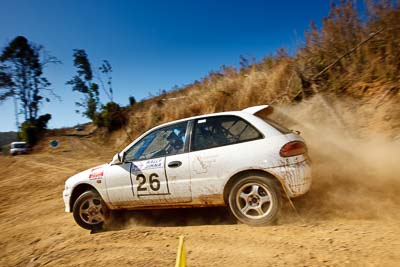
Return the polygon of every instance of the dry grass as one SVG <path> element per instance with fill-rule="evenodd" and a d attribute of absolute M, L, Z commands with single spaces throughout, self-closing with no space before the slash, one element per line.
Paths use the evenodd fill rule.
<path fill-rule="evenodd" d="M 385 120 L 397 121 L 399 115 L 397 111 L 392 114 L 384 114 L 376 108 L 385 103 L 395 106 L 399 104 L 400 56 L 398 49 L 400 42 L 400 28 L 392 27 L 399 24 L 400 10 L 397 5 L 379 1 L 375 3 L 366 0 L 366 14 L 358 14 L 353 1 L 345 1 L 332 8 L 319 29 L 313 26 L 305 33 L 306 40 L 303 46 L 299 48 L 295 56 L 290 56 L 282 49 L 278 50 L 276 55 L 267 57 L 258 62 L 247 65 L 238 70 L 232 67 L 223 67 L 217 72 L 212 72 L 206 77 L 199 81 L 174 91 L 170 91 L 137 103 L 129 110 L 129 121 L 125 128 L 111 134 L 103 133 L 101 139 L 109 135 L 110 144 L 119 147 L 127 144 L 144 131 L 162 123 L 182 118 L 221 111 L 238 110 L 251 106 L 268 103 L 276 106 L 287 105 L 294 105 L 308 98 L 307 92 L 312 87 L 317 88 L 328 99 L 328 103 L 338 99 L 348 107 L 355 108 L 353 100 L 360 100 L 357 105 L 369 105 L 371 116 L 364 116 L 359 126 L 361 130 L 372 121 Z M 384 27 L 383 32 L 348 56 L 315 80 L 311 79 L 326 66 L 358 44 L 370 34 Z M 398 131 L 398 126 L 390 126 L 389 132 Z"/>

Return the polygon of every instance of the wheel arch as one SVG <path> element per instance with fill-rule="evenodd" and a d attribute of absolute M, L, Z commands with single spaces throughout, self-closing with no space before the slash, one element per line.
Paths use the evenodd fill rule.
<path fill-rule="evenodd" d="M 228 204 L 228 201 L 229 193 L 234 183 L 243 177 L 250 175 L 258 175 L 265 176 L 271 178 L 276 181 L 277 184 L 281 190 L 284 190 L 283 187 L 282 183 L 278 177 L 267 171 L 263 169 L 246 169 L 248 170 L 243 170 L 238 172 L 230 177 L 224 187 L 223 196 L 223 197 L 225 204 Z"/>
<path fill-rule="evenodd" d="M 95 191 L 100 195 L 98 191 L 96 188 L 89 184 L 85 183 L 81 183 L 74 188 L 71 195 L 69 203 L 70 208 L 70 212 L 72 212 L 74 204 L 78 197 L 83 193 L 90 190 L 94 190 Z"/>

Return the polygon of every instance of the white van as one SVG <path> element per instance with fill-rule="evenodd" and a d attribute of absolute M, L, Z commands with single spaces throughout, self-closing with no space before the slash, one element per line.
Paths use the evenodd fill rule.
<path fill-rule="evenodd" d="M 31 149 L 26 142 L 12 142 L 10 146 L 10 154 L 13 156 L 19 154 L 27 154 L 31 152 Z"/>

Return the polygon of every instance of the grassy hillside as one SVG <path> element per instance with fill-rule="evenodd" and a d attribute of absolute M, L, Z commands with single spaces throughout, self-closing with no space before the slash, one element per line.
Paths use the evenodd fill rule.
<path fill-rule="evenodd" d="M 129 121 L 125 128 L 111 134 L 102 131 L 101 138 L 110 137 L 111 144 L 118 148 L 125 145 L 138 135 L 157 124 L 190 116 L 221 111 L 241 109 L 250 106 L 267 103 L 275 106 L 288 108 L 301 103 L 310 103 L 305 105 L 307 112 L 306 117 L 322 120 L 326 120 L 327 116 L 333 121 L 332 127 L 350 128 L 361 136 L 372 129 L 393 138 L 397 138 L 400 131 L 400 111 L 398 107 L 400 102 L 400 26 L 400 6 L 392 1 L 365 2 L 365 13 L 359 15 L 352 1 L 343 1 L 339 6 L 332 5 L 330 13 L 323 19 L 322 26 L 318 29 L 313 22 L 305 33 L 305 42 L 299 47 L 294 55 L 288 55 L 284 49 L 280 49 L 273 55 L 264 58 L 258 62 L 251 62 L 243 57 L 240 63 L 241 69 L 224 66 L 217 71 L 213 71 L 199 81 L 181 88 L 163 93 L 133 106 L 129 112 Z M 321 109 L 325 111 L 323 116 L 318 117 L 314 113 Z"/>
<path fill-rule="evenodd" d="M 6 145 L 7 145 L 14 141 L 17 141 L 18 139 L 17 133 L 15 132 L 9 131 L 11 132 L 0 132 L 0 147 Z"/>

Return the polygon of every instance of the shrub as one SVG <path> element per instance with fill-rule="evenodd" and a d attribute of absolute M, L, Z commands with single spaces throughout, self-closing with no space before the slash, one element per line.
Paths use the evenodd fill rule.
<path fill-rule="evenodd" d="M 0 149 L 2 155 L 9 155 L 10 147 L 10 145 L 8 144 L 1 146 Z"/>
<path fill-rule="evenodd" d="M 106 127 L 109 131 L 113 131 L 119 129 L 124 125 L 126 121 L 125 110 L 118 105 L 117 103 L 113 102 L 109 102 L 104 106 L 102 107 L 102 111 L 99 113 L 97 115 L 94 122 L 98 127 Z"/>
<path fill-rule="evenodd" d="M 19 135 L 20 135 L 20 138 L 32 146 L 36 145 L 42 136 L 47 127 L 47 122 L 51 119 L 51 115 L 50 114 L 46 114 L 41 116 L 37 119 L 35 120 L 29 120 L 22 123 Z"/>
<path fill-rule="evenodd" d="M 26 121 L 21 125 L 20 138 L 29 144 L 29 145 L 34 146 L 39 140 L 39 133 L 38 129 L 35 125 L 28 121 Z"/>
<path fill-rule="evenodd" d="M 134 96 L 130 96 L 129 99 L 129 105 L 132 106 L 136 104 L 136 100 Z"/>

